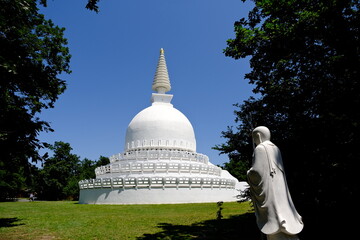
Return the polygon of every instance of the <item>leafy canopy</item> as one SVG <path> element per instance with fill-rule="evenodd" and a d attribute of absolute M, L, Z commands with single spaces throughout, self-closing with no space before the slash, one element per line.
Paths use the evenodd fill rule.
<path fill-rule="evenodd" d="M 100 0 L 87 0 L 86 9 L 93 11 L 95 11 L 97 14 L 99 11 L 99 9 L 98 4 Z M 44 6 L 46 7 L 47 5 L 47 0 L 40 0 L 40 3 Z"/>
<path fill-rule="evenodd" d="M 268 126 L 272 133 L 272 139 L 282 150 L 288 180 L 294 201 L 300 212 L 307 221 L 308 227 L 303 230 L 309 234 L 316 221 L 325 221 L 328 226 L 334 226 L 326 219 L 340 219 L 344 217 L 342 209 L 359 193 L 356 178 L 356 163 L 360 158 L 358 147 L 360 143 L 360 100 L 360 38 L 360 15 L 359 10 L 360 4 L 358 0 L 254 0 L 254 6 L 247 16 L 234 23 L 235 37 L 227 42 L 228 46 L 224 51 L 225 55 L 237 59 L 250 56 L 251 71 L 244 76 L 255 86 L 253 91 L 258 94 L 258 98 L 250 98 L 241 104 L 237 104 L 236 117 L 237 127 L 228 129 L 222 133 L 227 142 L 214 147 L 230 157 L 230 162 L 224 166 L 243 180 L 251 161 L 252 146 L 250 133 L 254 127 L 261 125 Z M 335 229 L 342 229 L 338 225 Z"/>
<path fill-rule="evenodd" d="M 85 179 L 95 178 L 95 168 L 110 163 L 109 158 L 101 156 L 98 161 L 93 161 L 86 158 L 80 161 L 80 157 L 72 152 L 73 149 L 69 143 L 58 141 L 48 147 L 54 154 L 45 161 L 43 169 L 38 169 L 37 183 L 34 187 L 34 189 L 38 194 L 40 198 L 50 200 L 60 200 L 67 199 L 76 200 L 79 196 L 79 192 L 78 181 Z"/>
<path fill-rule="evenodd" d="M 43 109 L 52 108 L 59 95 L 66 89 L 65 81 L 59 78 L 61 73 L 70 73 L 69 63 L 70 57 L 67 41 L 64 37 L 64 29 L 57 26 L 38 12 L 36 0 L 0 0 L 0 120 L 0 163 L 1 167 L 0 178 L 2 196 L 15 194 L 8 183 L 12 182 L 19 173 L 27 175 L 30 168 L 28 160 L 37 161 L 42 159 L 38 152 L 39 148 L 44 147 L 44 143 L 40 142 L 37 137 L 40 131 L 52 131 L 49 124 L 37 116 Z"/>

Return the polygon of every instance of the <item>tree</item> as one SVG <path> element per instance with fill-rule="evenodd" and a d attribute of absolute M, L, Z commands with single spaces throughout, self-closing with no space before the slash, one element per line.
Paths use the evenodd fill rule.
<path fill-rule="evenodd" d="M 86 158 L 82 160 L 80 166 L 80 170 L 79 181 L 85 179 L 92 179 L 96 177 L 95 174 L 96 163 L 93 161 L 89 159 Z"/>
<path fill-rule="evenodd" d="M 250 63 L 252 71 L 244 76 L 250 83 L 255 85 L 254 92 L 261 96 L 257 99 L 251 98 L 238 106 L 236 112 L 237 129 L 229 128 L 221 134 L 227 139 L 225 143 L 215 147 L 222 152 L 229 155 L 230 161 L 227 166 L 232 168 L 240 165 L 247 166 L 251 160 L 251 131 L 255 126 L 266 125 L 272 132 L 272 138 L 282 151 L 290 189 L 297 207 L 305 220 L 304 235 L 315 239 L 310 233 L 315 229 L 324 239 L 329 228 L 343 230 L 342 234 L 349 230 L 349 226 L 344 227 L 339 220 L 348 218 L 346 207 L 360 192 L 355 178 L 357 170 L 355 163 L 360 159 L 358 148 L 360 144 L 360 112 L 354 109 L 360 109 L 360 41 L 360 18 L 359 10 L 360 4 L 358 0 L 285 0 L 281 1 L 269 0 L 253 0 L 255 5 L 246 18 L 241 19 L 234 24 L 236 37 L 227 41 L 228 46 L 225 50 L 225 55 L 237 59 L 251 56 Z M 238 175 L 244 176 L 246 167 L 242 167 Z M 327 228 L 319 229 L 319 223 L 323 223 Z"/>
<path fill-rule="evenodd" d="M 227 130 L 222 132 L 222 137 L 228 140 L 225 144 L 216 145 L 213 149 L 220 151 L 220 154 L 227 154 L 230 161 L 224 164 L 224 168 L 240 181 L 247 181 L 246 174 L 247 170 L 251 167 L 251 158 L 248 157 L 252 155 L 252 152 L 254 147 L 252 142 L 251 133 L 252 129 L 254 129 L 256 125 L 253 116 L 259 114 L 258 110 L 259 110 L 261 106 L 260 101 L 256 101 L 252 96 L 249 100 L 245 101 L 243 105 L 238 104 L 234 104 L 234 106 L 241 109 L 233 112 L 236 116 L 235 122 L 241 124 L 235 128 L 229 126 Z"/>
<path fill-rule="evenodd" d="M 79 156 L 70 152 L 73 150 L 70 144 L 59 141 L 49 146 L 49 149 L 53 151 L 53 156 L 49 158 L 45 161 L 44 166 L 37 175 L 37 180 L 34 189 L 39 195 L 40 198 L 48 200 L 62 200 L 64 199 L 77 200 L 79 196 L 79 191 L 78 182 L 81 180 L 95 178 L 95 168 L 109 163 L 109 158 L 100 156 L 98 161 L 93 161 L 89 159 L 85 158 L 81 161 Z"/>
<path fill-rule="evenodd" d="M 96 162 L 95 166 L 98 167 L 109 164 L 110 162 L 109 158 L 108 157 L 100 156 L 98 160 Z"/>
<path fill-rule="evenodd" d="M 50 145 L 48 148 L 54 152 L 53 156 L 47 159 L 42 170 L 42 197 L 49 200 L 60 200 L 68 198 L 77 199 L 79 190 L 78 185 L 78 177 L 80 174 L 80 157 L 76 155 L 71 153 L 72 149 L 69 143 L 65 143 L 60 141 L 61 142 L 55 142 L 54 145 Z"/>
<path fill-rule="evenodd" d="M 0 175 L 1 197 L 8 197 L 14 194 L 18 187 L 11 189 L 5 185 L 10 181 L 16 181 L 12 185 L 22 185 L 17 180 L 16 175 L 23 171 L 25 175 L 29 175 L 30 164 L 29 159 L 35 162 L 42 159 L 38 152 L 45 144 L 39 141 L 37 137 L 40 131 L 52 131 L 48 122 L 39 119 L 38 115 L 43 109 L 52 108 L 59 95 L 66 89 L 65 81 L 57 77 L 62 73 L 70 73 L 69 65 L 70 57 L 69 50 L 66 46 L 68 41 L 63 37 L 64 29 L 57 26 L 50 20 L 46 20 L 44 16 L 38 12 L 36 0 L 0 0 L 0 118 L 0 164 L 2 168 Z"/>
<path fill-rule="evenodd" d="M 90 10 L 95 12 L 98 13 L 99 11 L 98 2 L 101 0 L 87 0 L 87 3 L 85 7 Z M 47 0 L 40 0 L 40 3 L 45 6 L 47 6 Z"/>
<path fill-rule="evenodd" d="M 96 178 L 95 171 L 96 168 L 107 164 L 110 163 L 109 158 L 102 156 L 101 155 L 97 161 L 95 161 L 95 162 L 86 158 L 81 161 L 80 166 L 78 181 L 86 179 L 92 179 Z"/>

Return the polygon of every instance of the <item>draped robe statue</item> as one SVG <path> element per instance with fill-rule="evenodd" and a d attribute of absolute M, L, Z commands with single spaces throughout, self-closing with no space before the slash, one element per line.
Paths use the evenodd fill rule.
<path fill-rule="evenodd" d="M 255 209 L 255 213 L 259 229 L 266 235 L 268 240 L 281 240 L 290 239 L 292 240 L 299 239 L 296 234 L 300 232 L 303 228 L 303 223 L 301 217 L 296 210 L 289 192 L 284 170 L 281 154 L 279 148 L 270 141 L 270 132 L 268 128 L 261 126 L 253 129 L 253 140 L 256 145 L 254 151 L 252 167 L 247 173 L 248 182 L 250 186 L 250 193 Z"/>

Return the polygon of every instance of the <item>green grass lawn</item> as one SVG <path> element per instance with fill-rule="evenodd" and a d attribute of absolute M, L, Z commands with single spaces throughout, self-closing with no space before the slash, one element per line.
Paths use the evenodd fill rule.
<path fill-rule="evenodd" d="M 218 209 L 217 203 L 192 204 L 150 205 L 83 205 L 76 202 L 65 202 L 61 201 L 51 202 L 0 202 L 0 239 L 41 239 L 45 240 L 52 239 L 131 239 L 144 240 L 167 239 L 229 239 L 256 240 L 260 238 L 256 227 L 254 215 L 250 210 L 249 203 L 224 203 L 222 212 L 223 220 L 216 220 L 216 213 Z"/>

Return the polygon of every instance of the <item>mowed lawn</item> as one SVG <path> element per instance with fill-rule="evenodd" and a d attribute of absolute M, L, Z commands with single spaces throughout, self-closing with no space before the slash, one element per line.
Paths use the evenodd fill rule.
<path fill-rule="evenodd" d="M 254 217 L 249 203 L 224 203 L 222 212 L 223 220 L 216 220 L 216 214 L 218 207 L 216 203 L 193 204 L 145 205 L 84 205 L 72 202 L 59 201 L 55 202 L 37 201 L 33 202 L 0 202 L 0 239 L 41 239 L 45 240 L 52 239 L 135 239 L 142 240 L 165 239 L 241 239 L 247 239 L 251 240 L 259 239 Z"/>

